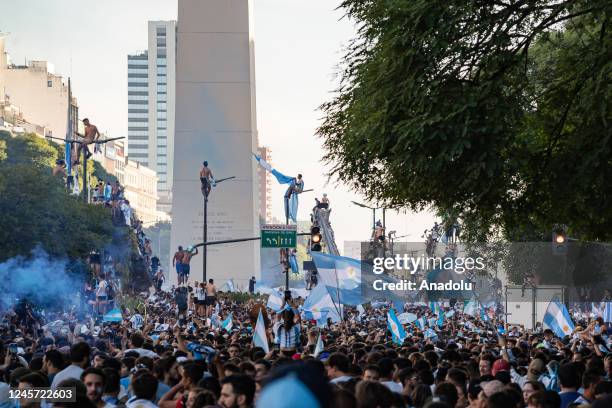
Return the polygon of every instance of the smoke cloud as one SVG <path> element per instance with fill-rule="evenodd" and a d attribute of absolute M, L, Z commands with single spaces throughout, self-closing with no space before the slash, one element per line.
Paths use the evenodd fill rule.
<path fill-rule="evenodd" d="M 80 266 L 69 262 L 66 258 L 60 259 L 52 258 L 41 248 L 37 247 L 32 252 L 30 257 L 18 256 L 10 259 L 0 265 L 0 312 L 15 305 L 21 299 L 25 298 L 41 307 L 55 306 L 66 309 L 78 303 L 77 294 L 82 286 L 84 274 L 75 273 L 75 265 L 78 272 Z"/>

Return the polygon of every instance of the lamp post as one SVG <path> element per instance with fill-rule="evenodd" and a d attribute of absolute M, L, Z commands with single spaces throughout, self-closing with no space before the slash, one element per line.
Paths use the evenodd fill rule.
<path fill-rule="evenodd" d="M 87 148 L 86 146 L 81 149 L 83 153 L 83 195 L 85 203 L 89 203 L 89 192 L 87 184 Z M 51 139 L 63 141 L 66 143 L 76 143 L 81 145 L 85 144 L 81 141 L 71 140 L 46 136 L 46 138 Z M 112 141 L 123 139 L 126 137 L 115 137 L 117 138 L 112 138 L 104 140 L 99 140 L 91 144 L 105 144 Z"/>
<path fill-rule="evenodd" d="M 204 198 L 203 211 L 204 211 L 203 218 L 203 242 L 206 243 L 207 241 L 207 206 L 209 193 L 208 184 L 208 178 L 204 178 L 202 181 L 202 193 Z M 207 282 L 207 245 L 203 245 L 203 270 L 202 268 L 203 276 L 203 282 Z M 224 178 L 216 181 L 217 184 L 221 182 L 235 178 L 235 175 L 230 177 Z"/>
<path fill-rule="evenodd" d="M 383 229 L 387 228 L 386 227 L 385 213 L 386 209 L 385 207 L 371 207 L 364 204 L 353 201 L 350 201 L 354 204 L 360 207 L 368 209 L 371 209 L 373 213 L 373 233 L 372 235 L 373 237 L 376 229 L 376 210 L 378 209 L 382 209 L 383 211 Z"/>

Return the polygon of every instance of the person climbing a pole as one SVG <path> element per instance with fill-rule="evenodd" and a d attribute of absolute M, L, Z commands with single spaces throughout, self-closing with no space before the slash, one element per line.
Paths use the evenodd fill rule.
<path fill-rule="evenodd" d="M 204 161 L 200 174 L 201 188 L 202 194 L 207 198 L 210 193 L 211 189 L 216 183 L 207 161 Z"/>
<path fill-rule="evenodd" d="M 82 149 L 85 149 L 86 158 L 88 158 L 92 155 L 87 146 L 95 142 L 100 138 L 100 134 L 96 126 L 90 123 L 89 119 L 86 118 L 82 120 L 85 127 L 84 135 L 75 131 L 76 135 L 82 138 L 79 144 L 77 151 L 77 155 L 76 160 L 74 164 L 80 164 L 80 156 Z"/>
<path fill-rule="evenodd" d="M 293 193 L 298 194 L 302 192 L 303 191 L 304 183 L 302 178 L 302 174 L 298 174 L 296 179 L 295 177 L 290 184 L 290 185 L 286 192 L 285 197 L 285 198 L 290 199 Z"/>

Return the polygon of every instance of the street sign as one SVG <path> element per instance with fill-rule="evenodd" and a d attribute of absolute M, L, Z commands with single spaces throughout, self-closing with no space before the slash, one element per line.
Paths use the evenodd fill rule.
<path fill-rule="evenodd" d="M 297 225 L 268 224 L 261 227 L 261 248 L 296 248 Z"/>

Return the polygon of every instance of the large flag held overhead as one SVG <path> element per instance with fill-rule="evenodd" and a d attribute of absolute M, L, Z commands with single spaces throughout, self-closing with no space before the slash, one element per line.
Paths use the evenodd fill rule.
<path fill-rule="evenodd" d="M 567 335 L 571 335 L 575 327 L 573 322 L 565 305 L 553 299 L 549 304 L 543 319 L 544 326 L 552 330 L 556 336 L 562 338 Z"/>
<path fill-rule="evenodd" d="M 221 324 L 221 328 L 222 328 L 229 332 L 232 329 L 233 325 L 232 317 L 232 313 L 230 311 L 230 313 L 227 317 Z"/>
<path fill-rule="evenodd" d="M 254 158 L 255 158 L 259 165 L 267 171 L 273 174 L 280 184 L 288 184 L 295 183 L 296 178 L 288 176 L 281 173 L 272 167 L 272 166 L 259 156 L 253 153 Z M 286 216 L 295 222 L 297 222 L 298 200 L 298 194 L 293 193 L 289 199 L 285 198 L 285 208 Z"/>
<path fill-rule="evenodd" d="M 279 312 L 281 309 L 283 305 L 283 296 L 278 290 L 274 289 L 270 289 L 268 301 L 266 306 L 275 312 Z"/>
<path fill-rule="evenodd" d="M 103 316 L 103 321 L 106 322 L 121 322 L 123 319 L 120 309 L 116 308 L 110 311 Z"/>
<path fill-rule="evenodd" d="M 303 305 L 303 309 L 306 314 L 311 313 L 314 319 L 318 320 L 323 313 L 327 313 L 326 318 L 331 318 L 333 322 L 337 322 L 341 321 L 339 305 L 334 302 L 327 286 L 323 284 L 319 284 L 313 289 Z M 332 288 L 332 292 L 336 289 Z"/>
<path fill-rule="evenodd" d="M 263 349 L 267 354 L 269 351 L 269 346 L 266 333 L 266 329 L 264 320 L 262 315 L 261 308 L 259 311 L 258 318 L 256 324 L 253 338 L 253 342 L 254 346 L 263 348 Z"/>
<path fill-rule="evenodd" d="M 359 288 L 361 283 L 361 265 L 360 261 L 351 258 L 318 252 L 312 252 L 312 258 L 316 266 L 321 281 L 328 286 L 333 287 L 337 286 L 341 289 L 355 290 Z"/>
<path fill-rule="evenodd" d="M 392 341 L 399 345 L 403 344 L 404 340 L 407 336 L 405 329 L 399 321 L 397 317 L 393 308 L 391 308 L 387 315 L 387 322 L 388 328 L 392 335 Z"/>

